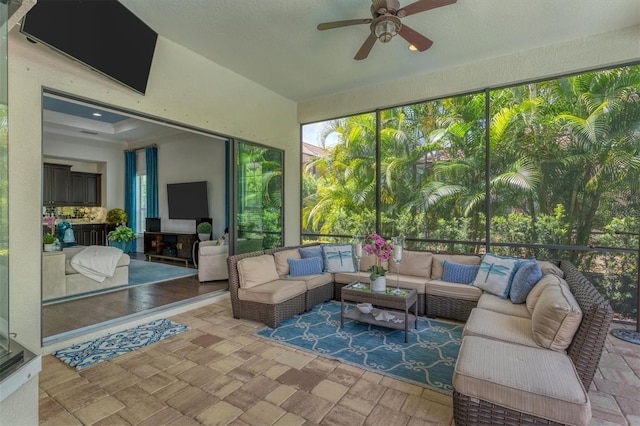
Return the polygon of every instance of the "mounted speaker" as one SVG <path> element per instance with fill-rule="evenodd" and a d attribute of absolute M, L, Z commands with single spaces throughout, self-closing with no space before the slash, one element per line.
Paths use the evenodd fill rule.
<path fill-rule="evenodd" d="M 161 220 L 162 219 L 158 218 L 147 217 L 146 220 L 146 226 L 145 228 L 147 232 L 161 232 Z"/>

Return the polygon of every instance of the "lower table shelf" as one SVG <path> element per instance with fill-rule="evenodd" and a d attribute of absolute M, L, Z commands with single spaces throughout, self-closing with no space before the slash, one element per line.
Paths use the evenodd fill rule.
<path fill-rule="evenodd" d="M 161 259 L 172 260 L 183 262 L 185 263 L 185 267 L 188 267 L 190 259 L 172 256 L 155 254 L 146 254 L 147 258 L 148 261 L 152 261 L 153 258 Z"/>
<path fill-rule="evenodd" d="M 374 309 L 373 313 L 365 314 L 361 312 L 356 308 L 354 308 L 344 313 L 344 317 L 364 323 L 400 330 L 405 330 L 405 316 L 404 312 L 389 310 L 384 311 L 395 316 L 396 319 L 402 319 L 402 322 L 376 320 L 373 314 L 375 312 L 376 315 L 383 310 Z M 407 320 L 406 320 L 408 324 L 414 324 L 416 320 L 416 316 L 408 313 Z"/>

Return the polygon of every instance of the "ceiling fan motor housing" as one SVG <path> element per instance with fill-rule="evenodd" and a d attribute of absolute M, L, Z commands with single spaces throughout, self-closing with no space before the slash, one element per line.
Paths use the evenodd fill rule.
<path fill-rule="evenodd" d="M 380 42 L 385 43 L 389 42 L 400 30 L 402 25 L 399 18 L 390 14 L 386 14 L 388 15 L 379 16 L 372 22 L 370 27 L 372 32 L 377 38 Z"/>

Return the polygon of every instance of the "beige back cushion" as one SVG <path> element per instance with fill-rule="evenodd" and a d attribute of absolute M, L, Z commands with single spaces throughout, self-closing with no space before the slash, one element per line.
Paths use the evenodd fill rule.
<path fill-rule="evenodd" d="M 376 265 L 377 256 L 373 255 L 363 254 L 363 256 L 360 261 L 360 271 L 368 271 L 368 270 L 371 266 Z M 389 269 L 389 261 L 387 260 L 388 261 L 381 262 L 381 267 L 382 265 L 385 269 Z"/>
<path fill-rule="evenodd" d="M 276 267 L 274 256 L 267 254 L 259 256 L 246 258 L 238 261 L 237 266 L 240 288 L 246 289 L 275 280 L 279 279 L 278 273 Z"/>
<path fill-rule="evenodd" d="M 537 262 L 541 269 L 543 275 L 552 274 L 557 276 L 561 278 L 564 278 L 564 272 L 559 267 L 552 263 L 548 261 L 542 261 L 538 260 Z"/>
<path fill-rule="evenodd" d="M 280 277 L 284 276 L 290 273 L 290 267 L 287 259 L 302 259 L 297 248 L 293 249 L 279 251 L 273 254 L 275 262 L 277 272 Z"/>
<path fill-rule="evenodd" d="M 541 279 L 536 283 L 527 296 L 526 301 L 526 305 L 530 315 L 532 315 L 536 304 L 542 292 L 546 286 L 551 285 L 560 285 L 564 280 L 553 274 L 546 274 L 548 275 L 543 275 Z"/>
<path fill-rule="evenodd" d="M 567 285 L 547 285 L 543 290 L 536 304 L 532 315 L 531 322 L 534 339 L 541 346 L 556 351 L 565 351 L 570 344 L 582 320 L 582 311 L 569 289 Z"/>
<path fill-rule="evenodd" d="M 422 277 L 430 280 L 431 269 L 432 267 L 433 253 L 429 252 L 424 252 L 403 250 L 402 259 L 399 268 L 401 274 Z M 390 257 L 389 262 L 389 270 L 394 273 L 398 272 L 398 266 Z"/>
<path fill-rule="evenodd" d="M 479 265 L 481 261 L 481 257 L 474 255 L 456 255 L 438 254 L 434 254 L 433 257 L 431 275 L 431 279 L 437 279 L 442 277 L 443 273 L 443 267 L 442 262 L 445 260 L 456 263 L 460 264 L 471 265 Z"/>

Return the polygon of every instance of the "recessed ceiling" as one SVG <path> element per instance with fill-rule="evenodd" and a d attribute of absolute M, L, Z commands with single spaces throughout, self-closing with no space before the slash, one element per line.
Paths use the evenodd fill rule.
<path fill-rule="evenodd" d="M 162 0 L 119 0 L 128 8 L 162 36 L 187 48 L 220 65 L 294 101 L 302 101 L 409 76 L 448 68 L 592 35 L 640 25 L 640 0 L 459 0 L 454 4 L 405 17 L 402 22 L 434 41 L 433 46 L 424 52 L 409 52 L 407 41 L 397 36 L 387 44 L 376 43 L 367 59 L 357 62 L 353 58 L 370 32 L 369 25 L 358 25 L 322 31 L 317 30 L 317 24 L 339 20 L 370 18 L 371 0 L 196 0 L 189 1 Z M 410 4 L 413 0 L 400 0 L 401 7 Z"/>

